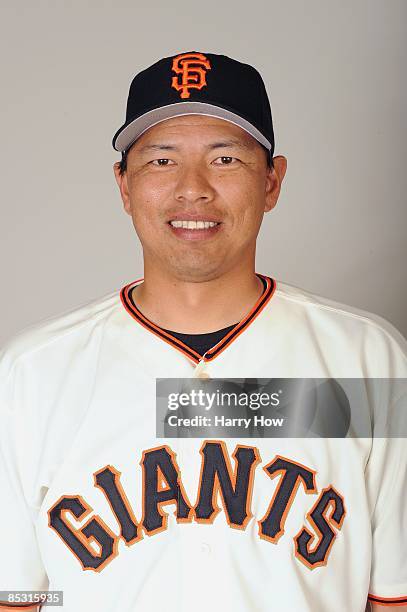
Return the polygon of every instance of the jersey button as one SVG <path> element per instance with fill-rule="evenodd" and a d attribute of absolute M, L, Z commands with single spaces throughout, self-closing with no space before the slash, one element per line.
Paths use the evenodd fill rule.
<path fill-rule="evenodd" d="M 206 555 L 210 553 L 211 551 L 210 547 L 207 543 L 203 542 L 201 544 L 201 552 Z"/>
<path fill-rule="evenodd" d="M 202 372 L 198 373 L 197 378 L 204 379 L 210 379 L 210 377 L 208 373 L 204 371 L 200 371 Z"/>
<path fill-rule="evenodd" d="M 196 366 L 194 370 L 193 376 L 194 378 L 203 379 L 210 379 L 210 377 L 209 373 L 205 370 L 207 366 L 207 365 L 204 360 L 201 360 Z"/>

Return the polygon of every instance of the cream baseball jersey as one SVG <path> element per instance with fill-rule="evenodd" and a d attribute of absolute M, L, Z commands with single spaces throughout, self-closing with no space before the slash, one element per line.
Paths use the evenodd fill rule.
<path fill-rule="evenodd" d="M 407 602 L 407 452 L 404 438 L 230 438 L 226 439 L 156 438 L 156 378 L 249 378 L 292 377 L 407 378 L 407 352 L 404 338 L 383 319 L 327 300 L 259 274 L 266 281 L 264 292 L 250 312 L 219 342 L 202 356 L 145 318 L 134 303 L 132 289 L 144 280 L 140 278 L 118 291 L 28 329 L 9 341 L 1 354 L 1 457 L 0 470 L 1 590 L 63 590 L 65 612 L 202 611 L 210 609 L 239 612 L 247 611 L 364 612 L 368 593 L 372 600 L 391 604 Z M 383 396 L 381 409 L 389 409 Z"/>

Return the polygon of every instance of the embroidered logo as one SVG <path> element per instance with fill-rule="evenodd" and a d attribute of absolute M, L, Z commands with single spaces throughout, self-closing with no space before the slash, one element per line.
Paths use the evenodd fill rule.
<path fill-rule="evenodd" d="M 206 71 L 211 69 L 210 61 L 206 56 L 200 53 L 185 53 L 173 58 L 172 69 L 177 75 L 172 77 L 171 86 L 179 92 L 182 99 L 188 99 L 190 95 L 189 89 L 201 89 L 207 85 L 206 80 Z"/>
<path fill-rule="evenodd" d="M 213 524 L 222 509 L 229 527 L 244 532 L 254 516 L 255 505 L 252 498 L 256 468 L 261 462 L 260 451 L 254 446 L 236 445 L 231 458 L 224 440 L 204 440 L 200 450 L 202 460 L 195 502 L 191 502 L 182 482 L 181 470 L 177 463 L 175 453 L 167 444 L 142 451 L 142 490 L 139 499 L 141 518 L 136 519 L 136 510 L 132 505 L 121 482 L 121 472 L 110 463 L 93 473 L 93 483 L 105 497 L 111 509 L 111 521 L 116 518 L 116 526 L 111 528 L 80 494 L 64 494 L 48 509 L 49 525 L 76 557 L 84 570 L 100 572 L 119 554 L 119 541 L 123 539 L 127 546 L 135 546 L 145 535 L 152 536 L 165 531 L 170 520 L 182 523 Z M 319 492 L 316 485 L 316 471 L 287 457 L 277 455 L 262 468 L 270 479 L 278 479 L 278 483 L 266 512 L 257 521 L 259 537 L 276 545 L 284 535 L 287 517 L 293 505 L 303 502 L 303 494 L 318 496 L 314 504 L 304 517 L 304 525 L 298 524 L 299 530 L 293 535 L 295 557 L 310 570 L 327 564 L 331 549 L 340 531 L 346 513 L 343 496 L 330 484 Z M 174 518 L 162 508 L 168 504 L 175 504 Z M 262 493 L 266 491 L 265 485 L 260 485 Z"/>

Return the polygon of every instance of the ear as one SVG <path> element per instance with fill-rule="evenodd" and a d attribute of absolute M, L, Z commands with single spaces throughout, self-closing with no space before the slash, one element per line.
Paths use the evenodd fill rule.
<path fill-rule="evenodd" d="M 265 200 L 266 199 L 264 211 L 267 212 L 273 209 L 277 202 L 280 193 L 281 187 L 287 168 L 287 159 L 283 156 L 277 156 L 273 158 L 273 168 L 267 168 Z"/>
<path fill-rule="evenodd" d="M 116 181 L 119 188 L 122 201 L 123 201 L 124 209 L 127 214 L 131 215 L 131 210 L 129 192 L 127 178 L 127 171 L 120 175 L 120 162 L 115 162 L 113 166 Z"/>

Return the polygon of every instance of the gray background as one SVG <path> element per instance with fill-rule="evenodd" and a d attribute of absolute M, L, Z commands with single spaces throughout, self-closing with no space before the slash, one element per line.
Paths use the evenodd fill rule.
<path fill-rule="evenodd" d="M 276 153 L 288 157 L 288 169 L 277 209 L 266 215 L 259 240 L 256 270 L 330 298 L 380 314 L 407 334 L 406 245 L 407 140 L 406 135 L 406 46 L 407 2 L 403 0 L 310 0 L 230 2 L 151 2 L 92 0 L 2 0 L 0 7 L 1 99 L 1 219 L 0 252 L 2 287 L 0 342 L 27 326 L 115 290 L 142 275 L 141 250 L 129 217 L 124 213 L 111 166 L 119 157 L 111 147 L 111 137 L 123 121 L 129 84 L 135 73 L 164 56 L 191 50 L 222 53 L 254 65 L 262 74 L 271 99 L 276 135 Z"/>

